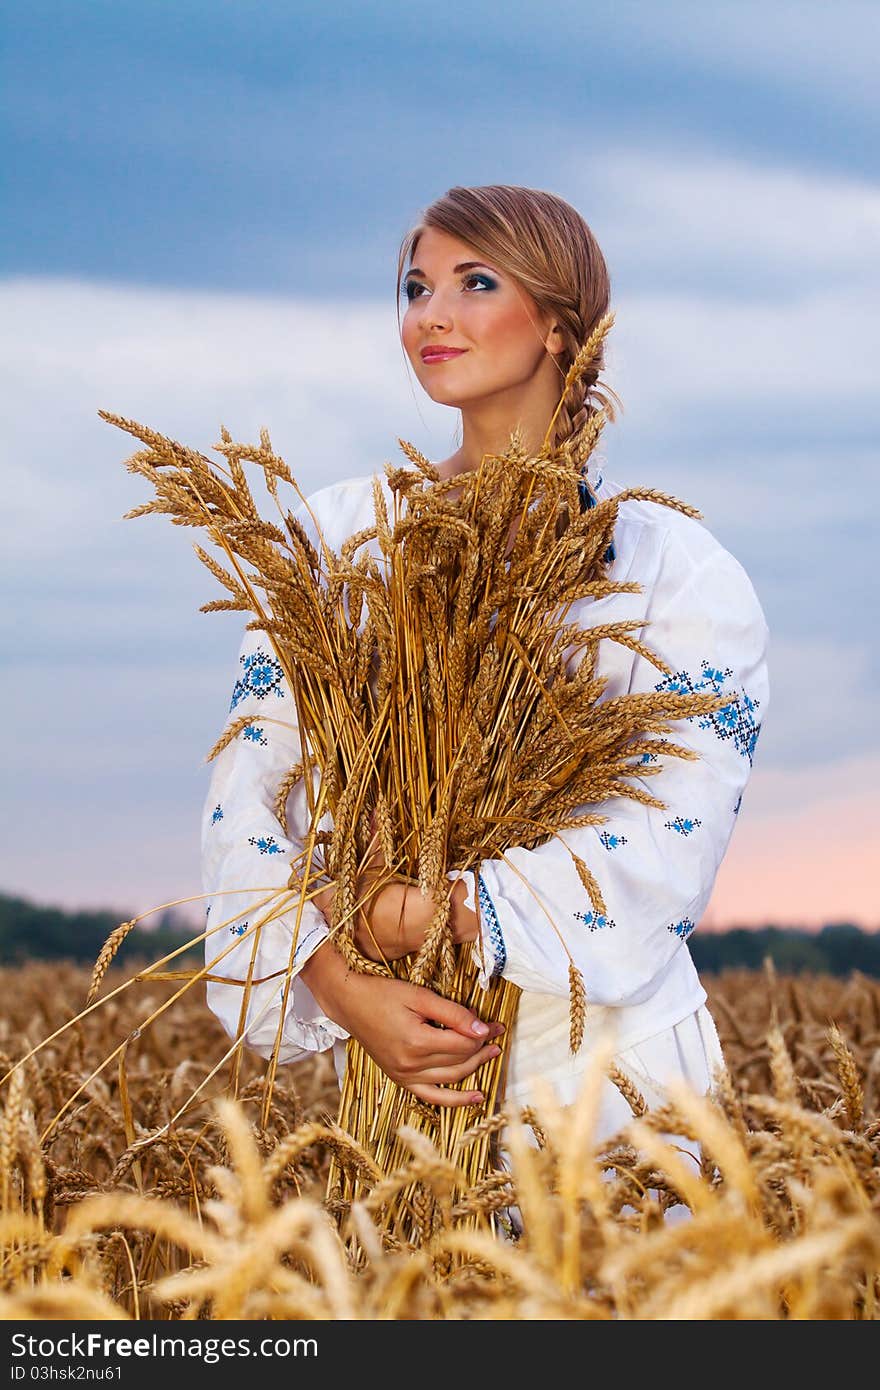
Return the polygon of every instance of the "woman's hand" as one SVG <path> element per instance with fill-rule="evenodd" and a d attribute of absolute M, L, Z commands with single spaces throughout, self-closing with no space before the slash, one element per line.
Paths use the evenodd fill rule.
<path fill-rule="evenodd" d="M 379 843 L 374 814 L 371 821 L 372 849 L 359 879 L 360 897 L 366 899 L 364 907 L 359 911 L 354 933 L 355 944 L 363 955 L 375 961 L 390 961 L 420 950 L 437 908 L 432 900 L 423 897 L 419 888 L 397 875 L 391 877 Z M 453 891 L 450 912 L 453 940 L 457 943 L 476 939 L 479 925 L 477 915 L 464 906 L 466 891 L 464 883 L 457 883 Z"/>
<path fill-rule="evenodd" d="M 420 949 L 435 912 L 435 903 L 423 898 L 419 888 L 399 879 L 394 879 L 377 891 L 372 906 L 361 911 L 355 933 L 355 942 L 362 954 L 375 961 L 392 960 Z M 462 881 L 454 885 L 450 907 L 453 942 L 458 943 L 476 940 L 478 932 L 478 917 L 465 905 L 466 887 Z"/>
<path fill-rule="evenodd" d="M 423 942 L 435 910 L 434 903 L 423 898 L 419 889 L 396 876 L 380 887 L 374 887 L 374 880 L 381 876 L 376 873 L 371 876 L 363 873 L 360 878 L 360 895 L 366 904 L 359 910 L 354 932 L 354 941 L 361 954 L 377 962 L 387 962 L 417 951 Z M 332 884 L 313 896 L 312 901 L 322 911 L 329 925 L 336 884 Z M 464 897 L 464 886 L 460 886 Z"/>
<path fill-rule="evenodd" d="M 450 1107 L 478 1104 L 484 1099 L 481 1091 L 445 1089 L 473 1074 L 482 1065 L 502 1050 L 492 1041 L 505 1031 L 503 1023 L 484 1023 L 468 1009 L 427 989 L 402 980 L 352 972 L 331 940 L 323 943 L 302 967 L 301 974 L 322 1010 L 360 1042 L 386 1075 L 424 1102 Z"/>
<path fill-rule="evenodd" d="M 413 897 L 411 886 L 399 876 L 389 876 L 381 850 L 374 846 L 371 855 L 358 877 L 358 896 L 364 905 L 358 912 L 353 934 L 356 946 L 362 954 L 377 962 L 393 960 L 417 950 L 422 942 L 433 913 L 433 904 L 426 903 L 417 888 Z M 329 886 L 314 894 L 311 899 L 330 925 L 336 886 L 332 881 Z"/>
<path fill-rule="evenodd" d="M 436 910 L 435 903 L 423 898 L 419 889 L 396 877 L 376 890 L 372 898 L 359 913 L 354 935 L 355 943 L 362 954 L 375 961 L 391 961 L 417 951 L 423 942 Z"/>

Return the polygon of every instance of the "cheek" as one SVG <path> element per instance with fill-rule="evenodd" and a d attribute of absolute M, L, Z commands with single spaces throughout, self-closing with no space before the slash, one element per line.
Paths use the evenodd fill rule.
<path fill-rule="evenodd" d="M 490 303 L 488 295 L 483 303 L 474 306 L 474 332 L 477 339 L 508 357 L 515 358 L 532 353 L 536 342 L 536 331 L 526 315 L 519 301 L 494 300 Z"/>

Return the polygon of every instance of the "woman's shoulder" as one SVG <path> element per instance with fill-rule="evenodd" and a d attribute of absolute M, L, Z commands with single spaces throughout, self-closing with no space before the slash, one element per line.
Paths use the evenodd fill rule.
<path fill-rule="evenodd" d="M 723 597 L 729 605 L 741 604 L 764 623 L 764 615 L 754 586 L 744 566 L 714 533 L 704 518 L 689 515 L 661 502 L 626 498 L 621 501 L 614 533 L 615 546 L 619 559 L 618 578 L 625 569 L 630 578 L 642 581 L 653 578 L 653 585 L 679 591 L 694 582 L 704 587 L 706 597 Z M 609 497 L 625 490 L 626 485 L 606 477 L 598 497 Z"/>
<path fill-rule="evenodd" d="M 615 532 L 630 533 L 635 537 L 645 532 L 650 533 L 658 547 L 673 546 L 686 552 L 697 565 L 723 551 L 724 547 L 703 519 L 692 516 L 662 502 L 639 498 L 625 498 L 620 502 Z M 642 483 L 626 484 L 605 476 L 597 494 L 600 499 L 613 496 L 625 491 L 631 486 L 656 486 Z M 659 485 L 656 490 L 664 496 L 672 496 Z M 674 500 L 688 502 L 689 498 L 681 497 Z"/>

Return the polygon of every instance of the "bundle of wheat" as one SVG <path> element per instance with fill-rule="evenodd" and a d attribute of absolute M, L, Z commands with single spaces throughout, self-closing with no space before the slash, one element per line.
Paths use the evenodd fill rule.
<path fill-rule="evenodd" d="M 663 691 L 602 698 L 605 682 L 595 669 L 600 642 L 622 643 L 671 674 L 635 633 L 642 620 L 581 626 L 567 617 L 572 604 L 641 587 L 609 578 L 606 559 L 621 501 L 644 498 L 698 517 L 696 509 L 654 489 L 630 488 L 583 510 L 578 485 L 606 418 L 599 410 L 559 448 L 551 444 L 555 415 L 541 449 L 531 455 L 515 430 L 505 453 L 485 456 L 478 470 L 445 481 L 417 449 L 400 440 L 413 469 L 385 467 L 394 502 L 391 516 L 379 477 L 374 477 L 375 524 L 345 540 L 338 555 L 329 548 L 314 517 L 317 546 L 278 497 L 281 482 L 301 491 L 264 430 L 259 448 L 234 443 L 226 429 L 217 448 L 229 465 L 220 470 L 201 454 L 129 420 L 102 411 L 100 415 L 145 443 L 125 465 L 154 485 L 156 497 L 126 514 L 167 513 L 175 524 L 202 527 L 227 558 L 227 569 L 196 545 L 198 555 L 230 595 L 203 605 L 206 611 L 242 610 L 270 638 L 294 696 L 303 756 L 278 791 L 281 815 L 290 790 L 303 778 L 311 819 L 286 892 L 272 894 L 248 928 L 256 947 L 263 924 L 299 905 L 290 956 L 296 949 L 302 905 L 331 882 L 335 885 L 331 920 L 337 947 L 356 970 L 407 976 L 510 1025 L 519 991 L 503 979 L 480 991 L 471 950 L 454 944 L 450 922 L 451 870 L 471 869 L 514 846 L 534 847 L 564 829 L 605 820 L 589 807 L 618 795 L 663 807 L 640 783 L 664 764 L 640 762 L 649 749 L 685 759 L 697 755 L 664 736 L 676 719 L 719 709 L 728 697 Z M 405 1158 L 398 1132 L 402 1122 L 431 1137 L 450 1162 L 467 1123 L 464 1110 L 422 1105 L 383 1074 L 359 1043 L 351 1040 L 339 1121 L 388 1174 Z M 372 960 L 359 950 L 355 933 L 359 915 L 392 876 L 417 885 L 434 910 L 420 950 L 398 961 Z M 571 366 L 556 412 L 579 377 L 592 368 L 614 316 L 606 315 Z M 424 1226 L 411 1191 L 395 1194 L 395 1234 L 417 1240 Z M 259 465 L 282 525 L 261 517 L 245 474 L 245 461 Z M 503 1095 L 503 1056 L 485 1063 L 475 1078 L 492 1108 Z M 571 960 L 571 1048 L 582 1040 L 586 990 Z M 340 1210 L 359 1196 L 359 1178 L 332 1170 L 329 1195 Z M 596 913 L 606 912 L 600 887 L 583 860 L 571 853 Z M 469 1184 L 485 1175 L 489 1144 L 471 1146 L 465 1164 Z M 371 874 L 378 834 L 385 871 Z M 234 720 L 212 754 L 240 732 Z M 242 982 L 245 1015 L 253 974 Z M 318 829 L 329 811 L 333 831 Z"/>

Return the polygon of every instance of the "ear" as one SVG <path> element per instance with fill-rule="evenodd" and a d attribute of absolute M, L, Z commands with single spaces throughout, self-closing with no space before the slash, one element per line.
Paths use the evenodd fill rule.
<path fill-rule="evenodd" d="M 565 346 L 563 331 L 559 324 L 554 323 L 549 330 L 544 339 L 544 345 L 549 352 L 556 355 L 562 352 Z"/>

